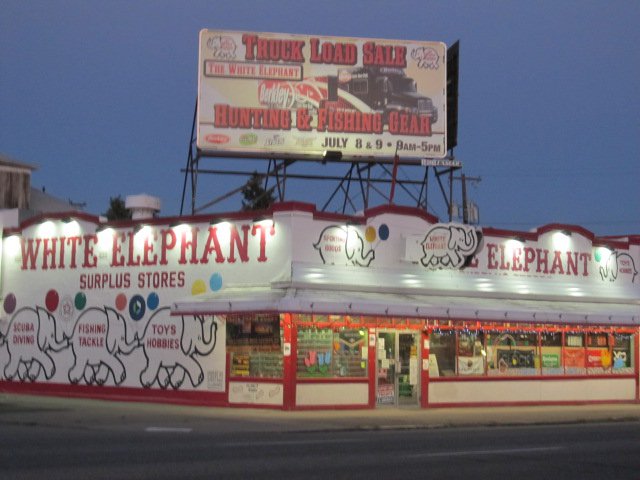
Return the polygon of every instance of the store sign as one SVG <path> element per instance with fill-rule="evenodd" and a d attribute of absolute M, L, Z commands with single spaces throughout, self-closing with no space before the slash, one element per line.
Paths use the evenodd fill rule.
<path fill-rule="evenodd" d="M 406 237 L 406 260 L 414 262 L 418 261 L 425 267 L 431 270 L 442 269 L 460 269 L 466 267 L 479 247 L 482 236 L 480 231 L 471 226 L 459 224 L 437 224 L 430 227 L 424 236 L 420 235 L 411 235 Z"/>
<path fill-rule="evenodd" d="M 0 343 L 7 351 L 0 361 L 0 379 L 16 381 L 49 381 L 59 383 L 222 392 L 225 388 L 225 358 L 226 322 L 213 315 L 172 315 L 170 308 L 175 300 L 216 292 L 228 282 L 233 283 L 249 277 L 254 281 L 267 281 L 278 273 L 282 259 L 273 242 L 278 238 L 273 223 L 254 222 L 220 225 L 198 224 L 177 226 L 159 225 L 96 231 L 96 224 L 72 225 L 59 221 L 48 221 L 28 227 L 3 241 L 3 278 L 12 280 L 3 284 L 3 296 L 0 313 Z M 253 337 L 279 346 L 279 323 L 261 322 L 251 330 Z"/>
<path fill-rule="evenodd" d="M 313 248 L 317 251 L 321 259 L 324 264 L 338 265 L 348 265 L 368 267 L 375 258 L 375 251 L 371 247 L 369 241 L 365 245 L 365 240 L 359 231 L 355 227 L 349 226 L 333 225 L 323 229 L 320 234 L 316 243 L 313 244 Z"/>
<path fill-rule="evenodd" d="M 608 280 L 612 282 L 616 281 L 619 276 L 625 276 L 630 277 L 632 283 L 634 283 L 638 273 L 634 260 L 628 253 L 611 252 L 607 259 L 603 261 L 601 266 L 599 268 L 599 272 L 602 280 Z"/>
<path fill-rule="evenodd" d="M 229 31 L 201 30 L 200 35 L 197 146 L 205 154 L 219 156 L 322 158 L 327 150 L 344 160 L 373 159 L 391 161 L 397 152 L 401 162 L 419 164 L 424 157 L 440 158 L 446 156 L 446 47 L 443 43 Z"/>

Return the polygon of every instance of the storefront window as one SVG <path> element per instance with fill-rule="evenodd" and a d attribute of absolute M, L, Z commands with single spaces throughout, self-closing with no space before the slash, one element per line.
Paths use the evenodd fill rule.
<path fill-rule="evenodd" d="M 612 368 L 613 373 L 618 374 L 630 374 L 634 373 L 635 364 L 634 351 L 634 338 L 633 334 L 623 333 L 613 335 Z"/>
<path fill-rule="evenodd" d="M 458 352 L 457 373 L 462 376 L 477 375 L 484 375 L 486 364 L 486 352 L 484 346 L 484 332 L 470 332 L 466 331 L 458 333 Z"/>
<path fill-rule="evenodd" d="M 608 373 L 611 369 L 612 360 L 611 356 L 611 352 L 609 344 L 609 335 L 606 333 L 589 333 L 587 336 L 587 342 L 586 363 L 588 374 L 597 374 Z"/>
<path fill-rule="evenodd" d="M 534 375 L 538 374 L 539 358 L 536 333 L 515 332 L 503 331 L 492 331 L 487 333 L 487 341 L 488 371 L 489 375 L 513 376 Z"/>
<path fill-rule="evenodd" d="M 541 332 L 541 369 L 542 375 L 560 375 L 564 374 L 564 369 L 562 365 L 562 334 L 559 332 Z"/>
<path fill-rule="evenodd" d="M 563 361 L 565 374 L 572 375 L 582 375 L 586 373 L 585 337 L 585 333 L 567 332 L 565 335 L 563 354 Z"/>
<path fill-rule="evenodd" d="M 586 330 L 580 331 L 561 331 L 556 327 L 545 328 L 541 326 L 523 325 L 517 330 L 504 330 L 498 325 L 470 330 L 464 325 L 444 330 L 435 330 L 430 333 L 429 373 L 431 377 L 463 376 L 534 376 L 634 374 L 635 365 L 634 334 L 611 331 Z"/>
<path fill-rule="evenodd" d="M 456 375 L 456 338 L 455 331 L 451 330 L 449 331 L 433 332 L 430 336 L 429 374 L 431 377 L 450 376 Z"/>
<path fill-rule="evenodd" d="M 355 329 L 341 328 L 336 330 L 329 328 L 320 329 L 316 328 L 298 328 L 297 373 L 299 378 L 361 377 L 367 377 L 368 349 L 366 329 Z"/>
<path fill-rule="evenodd" d="M 245 314 L 241 315 L 229 315 L 226 320 L 227 342 L 227 350 L 230 355 L 231 366 L 230 375 L 234 377 L 265 378 L 282 378 L 283 372 L 282 332 L 280 326 L 280 319 L 278 314 Z"/>

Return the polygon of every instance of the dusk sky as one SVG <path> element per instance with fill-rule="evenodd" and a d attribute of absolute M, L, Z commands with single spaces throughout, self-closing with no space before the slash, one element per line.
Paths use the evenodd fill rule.
<path fill-rule="evenodd" d="M 0 152 L 18 161 L 38 166 L 31 184 L 57 197 L 86 203 L 86 212 L 100 215 L 107 210 L 110 197 L 145 193 L 162 198 L 162 216 L 179 214 L 197 89 L 198 71 L 198 33 L 202 28 L 445 42 L 448 46 L 460 39 L 459 134 L 455 157 L 463 162 L 463 174 L 482 179 L 469 187 L 469 196 L 480 207 L 480 225 L 524 231 L 550 223 L 578 224 L 599 235 L 640 234 L 640 27 L 640 4 L 637 0 L 459 1 L 396 0 L 392 1 L 188 1 L 0 0 Z M 206 177 L 198 187 L 198 205 L 220 196 L 243 183 L 241 177 Z M 321 208 L 338 183 L 334 182 L 287 190 L 287 199 L 315 203 Z M 448 220 L 433 183 L 429 195 L 435 200 L 429 211 L 444 221 Z M 296 164 L 297 173 L 325 173 L 320 164 Z M 241 169 L 266 168 L 268 163 L 229 159 Z M 241 208 L 237 195 L 212 209 L 228 211 Z M 215 168 L 221 160 L 206 159 L 203 168 Z"/>

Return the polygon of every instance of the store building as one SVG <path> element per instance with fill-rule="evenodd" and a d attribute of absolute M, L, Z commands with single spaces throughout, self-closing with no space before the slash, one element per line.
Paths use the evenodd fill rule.
<path fill-rule="evenodd" d="M 581 227 L 549 224 L 529 233 L 444 223 L 418 209 L 394 206 L 376 207 L 357 217 L 323 213 L 304 203 L 280 203 L 257 219 L 252 212 L 182 218 L 155 218 L 108 224 L 82 213 L 32 218 L 4 232 L 0 269 L 0 390 L 120 399 L 134 399 L 226 406 L 290 409 L 363 408 L 414 405 L 426 408 L 443 406 L 623 402 L 639 402 L 640 236 L 598 237 Z"/>

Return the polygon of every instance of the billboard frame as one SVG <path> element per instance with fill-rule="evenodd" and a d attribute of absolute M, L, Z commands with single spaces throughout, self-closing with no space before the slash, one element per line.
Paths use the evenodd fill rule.
<path fill-rule="evenodd" d="M 213 157 L 283 159 L 322 161 L 329 155 L 342 161 L 392 163 L 397 153 L 401 163 L 419 164 L 424 157 L 443 158 L 447 152 L 447 48 L 443 42 L 432 42 L 233 31 L 204 29 L 200 33 L 198 64 L 198 91 L 195 134 L 198 156 Z"/>

